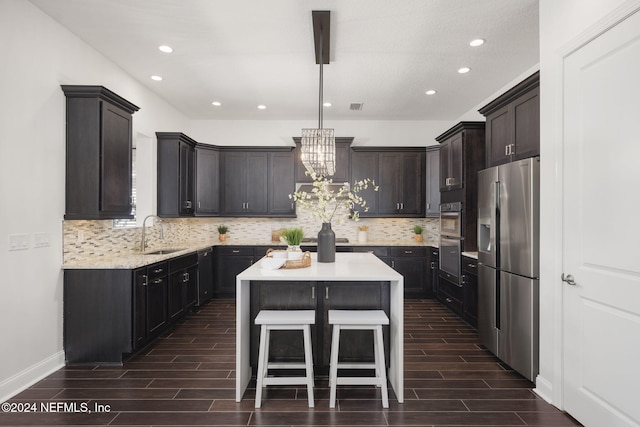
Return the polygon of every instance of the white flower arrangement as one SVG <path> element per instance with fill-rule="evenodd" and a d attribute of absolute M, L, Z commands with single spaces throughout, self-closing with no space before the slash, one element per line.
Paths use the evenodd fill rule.
<path fill-rule="evenodd" d="M 314 217 L 324 223 L 330 223 L 338 213 L 337 223 L 341 224 L 345 218 L 350 218 L 355 221 L 359 221 L 359 211 L 355 208 L 360 207 L 363 212 L 367 212 L 369 208 L 364 200 L 358 193 L 363 190 L 367 189 L 371 186 L 374 191 L 378 191 L 378 187 L 373 180 L 366 178 L 361 180 L 355 181 L 350 189 L 347 183 L 343 184 L 337 191 L 333 191 L 330 185 L 334 180 L 307 171 L 306 174 L 312 177 L 313 183 L 313 188 L 310 194 L 304 191 L 300 191 L 289 194 L 289 198 L 294 200 L 299 207 L 310 211 Z"/>

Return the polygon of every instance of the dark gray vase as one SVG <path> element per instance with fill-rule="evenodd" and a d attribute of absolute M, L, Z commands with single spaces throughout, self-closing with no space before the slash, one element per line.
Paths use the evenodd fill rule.
<path fill-rule="evenodd" d="M 331 227 L 331 223 L 323 223 L 321 229 L 318 234 L 317 245 L 317 258 L 318 262 L 327 263 L 331 263 L 335 262 L 335 255 L 336 251 L 335 240 L 335 234 Z"/>

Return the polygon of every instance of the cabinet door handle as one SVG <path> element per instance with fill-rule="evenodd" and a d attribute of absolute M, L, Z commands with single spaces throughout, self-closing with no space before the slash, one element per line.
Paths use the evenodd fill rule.
<path fill-rule="evenodd" d="M 427 202 L 426 207 L 427 210 L 430 209 L 430 203 L 428 203 Z"/>
<path fill-rule="evenodd" d="M 447 297 L 446 299 L 445 299 L 447 303 L 452 303 L 452 300 L 451 299 Z"/>
<path fill-rule="evenodd" d="M 241 251 L 237 249 L 235 249 L 231 251 L 233 252 L 231 253 L 238 253 Z"/>
<path fill-rule="evenodd" d="M 515 145 L 516 144 L 511 144 L 510 147 L 510 153 L 511 155 L 515 155 L 516 154 Z"/>
<path fill-rule="evenodd" d="M 505 156 L 508 156 L 509 154 L 509 145 L 505 145 Z"/>
<path fill-rule="evenodd" d="M 315 300 L 315 286 L 312 286 L 311 291 L 311 299 L 314 300 Z"/>
<path fill-rule="evenodd" d="M 329 300 L 329 287 L 327 286 L 325 286 L 325 300 Z"/>
<path fill-rule="evenodd" d="M 184 202 L 185 209 L 186 208 L 191 208 L 192 206 L 192 202 L 187 200 L 187 201 Z"/>
<path fill-rule="evenodd" d="M 154 284 L 159 284 L 163 282 L 163 279 L 161 278 L 159 279 L 157 279 L 152 282 Z"/>
<path fill-rule="evenodd" d="M 143 275 L 141 276 L 143 280 L 142 285 L 143 286 L 147 286 L 148 284 L 148 279 L 147 275 Z"/>
<path fill-rule="evenodd" d="M 201 202 L 198 202 L 198 207 L 200 210 L 201 206 Z"/>
<path fill-rule="evenodd" d="M 478 267 L 474 264 L 470 263 L 466 265 L 470 268 L 474 268 Z"/>
<path fill-rule="evenodd" d="M 411 250 L 405 250 L 404 253 L 407 254 L 411 254 L 414 252 Z"/>
<path fill-rule="evenodd" d="M 395 261 L 393 260 L 392 259 L 391 264 L 392 268 L 395 268 Z"/>
<path fill-rule="evenodd" d="M 436 266 L 436 263 L 435 262 L 431 262 L 430 266 L 431 270 L 435 270 Z"/>
<path fill-rule="evenodd" d="M 164 271 L 163 268 L 160 268 L 153 270 L 153 273 L 162 273 Z"/>
<path fill-rule="evenodd" d="M 401 207 L 401 210 L 404 210 L 404 203 L 400 203 Z"/>

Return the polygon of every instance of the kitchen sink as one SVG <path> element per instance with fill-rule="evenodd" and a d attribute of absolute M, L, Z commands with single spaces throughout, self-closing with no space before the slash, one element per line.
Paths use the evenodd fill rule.
<path fill-rule="evenodd" d="M 184 250 L 184 248 L 175 248 L 171 249 L 162 249 L 146 252 L 145 251 L 144 255 L 158 255 L 169 254 L 180 251 Z"/>

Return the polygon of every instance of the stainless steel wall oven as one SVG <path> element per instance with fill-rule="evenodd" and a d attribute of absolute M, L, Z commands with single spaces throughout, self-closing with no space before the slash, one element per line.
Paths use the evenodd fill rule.
<path fill-rule="evenodd" d="M 439 276 L 454 284 L 460 285 L 461 267 L 462 229 L 462 202 L 454 202 L 440 204 L 440 243 Z"/>

